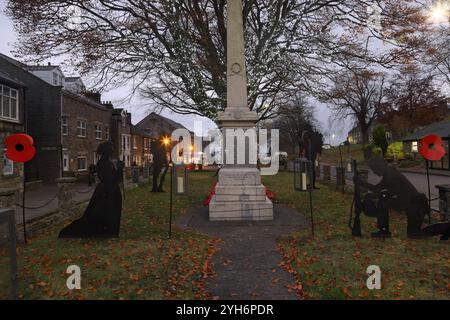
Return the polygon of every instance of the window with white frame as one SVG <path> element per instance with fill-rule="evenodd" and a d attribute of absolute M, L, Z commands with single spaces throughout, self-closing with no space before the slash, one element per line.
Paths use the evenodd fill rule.
<path fill-rule="evenodd" d="M 101 140 L 102 138 L 102 126 L 100 124 L 96 124 L 95 127 L 95 137 L 97 140 Z"/>
<path fill-rule="evenodd" d="M 63 116 L 61 120 L 62 126 L 62 134 L 66 136 L 69 134 L 68 118 L 65 115 L 64 118 Z"/>
<path fill-rule="evenodd" d="M 109 127 L 105 127 L 105 140 L 109 140 Z"/>
<path fill-rule="evenodd" d="M 81 156 L 77 158 L 77 167 L 78 171 L 86 171 L 87 169 L 87 157 L 85 156 Z"/>
<path fill-rule="evenodd" d="M 68 154 L 64 154 L 63 157 L 63 170 L 65 171 L 69 171 L 69 156 Z"/>
<path fill-rule="evenodd" d="M 414 152 L 418 152 L 418 141 L 414 141 L 413 140 L 412 145 L 411 151 Z"/>
<path fill-rule="evenodd" d="M 81 120 L 77 120 L 77 136 L 80 137 L 86 137 L 87 135 L 87 126 L 86 121 Z"/>
<path fill-rule="evenodd" d="M 133 136 L 133 149 L 138 149 L 138 136 Z"/>
<path fill-rule="evenodd" d="M 58 83 L 58 75 L 55 71 L 53 74 L 53 84 L 56 86 Z"/>
<path fill-rule="evenodd" d="M 13 120 L 17 121 L 19 116 L 18 107 L 18 91 L 12 88 L 0 84 L 0 117 L 6 119 Z"/>

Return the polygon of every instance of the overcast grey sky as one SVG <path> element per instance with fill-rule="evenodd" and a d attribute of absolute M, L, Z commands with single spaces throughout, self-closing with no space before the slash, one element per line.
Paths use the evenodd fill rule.
<path fill-rule="evenodd" d="M 142 106 L 145 102 L 140 97 L 136 96 L 130 101 L 126 101 L 126 97 L 130 94 L 130 88 L 123 87 L 102 93 L 102 100 L 107 101 L 112 101 L 115 107 L 121 107 L 126 109 L 132 113 L 132 122 L 135 124 L 152 111 L 147 108 Z M 12 22 L 5 14 L 4 11 L 6 4 L 6 0 L 0 0 L 0 52 L 14 58 L 12 53 L 13 45 L 17 40 L 17 36 L 14 30 Z M 337 136 L 331 141 L 326 141 L 334 144 L 345 140 L 348 129 L 348 124 L 342 124 L 342 122 L 338 122 L 330 129 L 328 120 L 330 116 L 330 112 L 326 106 L 311 100 L 315 108 L 317 118 L 324 130 L 335 134 Z M 189 130 L 193 130 L 195 120 L 201 120 L 203 123 L 203 127 L 207 129 L 215 127 L 214 123 L 208 119 L 195 116 L 191 116 L 175 114 L 171 112 L 163 111 L 161 114 L 174 120 L 186 126 Z M 78 76 L 72 73 L 68 68 L 64 68 L 65 76 Z M 57 60 L 47 61 L 56 64 L 60 63 Z"/>

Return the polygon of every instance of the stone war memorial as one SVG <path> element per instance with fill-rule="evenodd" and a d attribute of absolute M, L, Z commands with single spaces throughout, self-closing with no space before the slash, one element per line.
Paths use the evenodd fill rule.
<path fill-rule="evenodd" d="M 219 173 L 218 182 L 215 193 L 209 205 L 209 217 L 210 221 L 245 220 L 273 220 L 273 206 L 271 201 L 267 198 L 264 187 L 261 182 L 261 174 L 256 165 L 250 163 L 250 140 L 246 140 L 245 150 L 237 150 L 238 143 L 231 143 L 233 150 L 227 147 L 227 131 L 239 129 L 254 129 L 258 118 L 257 112 L 249 110 L 247 103 L 247 80 L 245 58 L 245 46 L 242 9 L 242 0 L 228 0 L 227 42 L 227 108 L 219 114 L 219 125 L 223 133 L 223 166 Z M 245 164 L 237 164 L 236 155 L 243 151 L 245 160 Z M 230 155 L 234 159 L 229 159 Z"/>

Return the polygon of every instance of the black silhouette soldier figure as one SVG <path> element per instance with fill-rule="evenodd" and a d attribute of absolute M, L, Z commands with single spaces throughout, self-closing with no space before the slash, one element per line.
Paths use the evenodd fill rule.
<path fill-rule="evenodd" d="M 383 158 L 379 157 L 375 157 L 369 160 L 368 164 L 373 173 L 382 177 L 381 182 L 376 185 L 364 182 L 355 174 L 354 182 L 367 189 L 372 192 L 366 195 L 363 202 L 364 213 L 369 216 L 377 218 L 377 226 L 379 231 L 371 233 L 372 237 L 379 237 L 383 238 L 392 236 L 389 229 L 389 209 L 393 209 L 397 211 L 406 213 L 407 217 L 407 234 L 408 238 L 419 238 L 424 236 L 421 229 L 425 217 L 429 212 L 429 207 L 427 197 L 423 194 L 418 192 L 416 188 L 409 181 L 406 177 L 393 167 L 389 166 Z"/>
<path fill-rule="evenodd" d="M 322 134 L 314 131 L 310 132 L 305 130 L 302 135 L 301 150 L 300 149 L 301 156 L 303 156 L 307 159 L 311 161 L 313 166 L 314 166 L 318 155 L 322 153 L 323 143 L 323 138 Z M 315 170 L 312 170 L 313 189 L 320 189 L 316 185 L 316 175 Z"/>
<path fill-rule="evenodd" d="M 83 216 L 60 231 L 59 238 L 113 238 L 119 236 L 121 215 L 122 202 L 121 191 L 119 185 L 121 178 L 122 172 L 115 167 L 110 158 L 113 151 L 113 146 L 111 142 L 104 142 L 98 146 L 97 152 L 101 157 L 97 164 L 97 169 L 98 177 L 100 181 L 97 185 Z"/>
<path fill-rule="evenodd" d="M 151 142 L 151 152 L 153 156 L 153 167 L 152 165 L 153 173 L 153 177 L 152 192 L 164 192 L 163 187 L 164 180 L 168 169 L 168 161 L 167 157 L 166 146 L 160 141 L 156 140 Z M 159 182 L 158 184 L 158 179 L 164 167 L 165 169 L 160 178 Z"/>

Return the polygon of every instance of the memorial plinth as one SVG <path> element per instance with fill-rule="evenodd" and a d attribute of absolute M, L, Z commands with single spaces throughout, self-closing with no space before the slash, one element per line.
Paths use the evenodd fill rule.
<path fill-rule="evenodd" d="M 239 150 L 236 142 L 233 153 L 235 156 L 239 152 L 245 152 L 245 164 L 230 164 L 227 160 L 226 139 L 227 135 L 226 130 L 242 129 L 246 130 L 255 128 L 258 117 L 256 112 L 249 110 L 247 103 L 247 82 L 244 51 L 244 38 L 242 8 L 242 0 L 228 0 L 227 45 L 227 108 L 218 115 L 219 123 L 223 136 L 223 150 L 222 154 L 223 166 L 219 173 L 215 193 L 209 205 L 209 217 L 210 221 L 257 220 L 273 220 L 273 205 L 266 195 L 265 188 L 261 182 L 261 174 L 254 163 L 249 162 L 249 141 L 246 141 L 245 150 Z"/>

